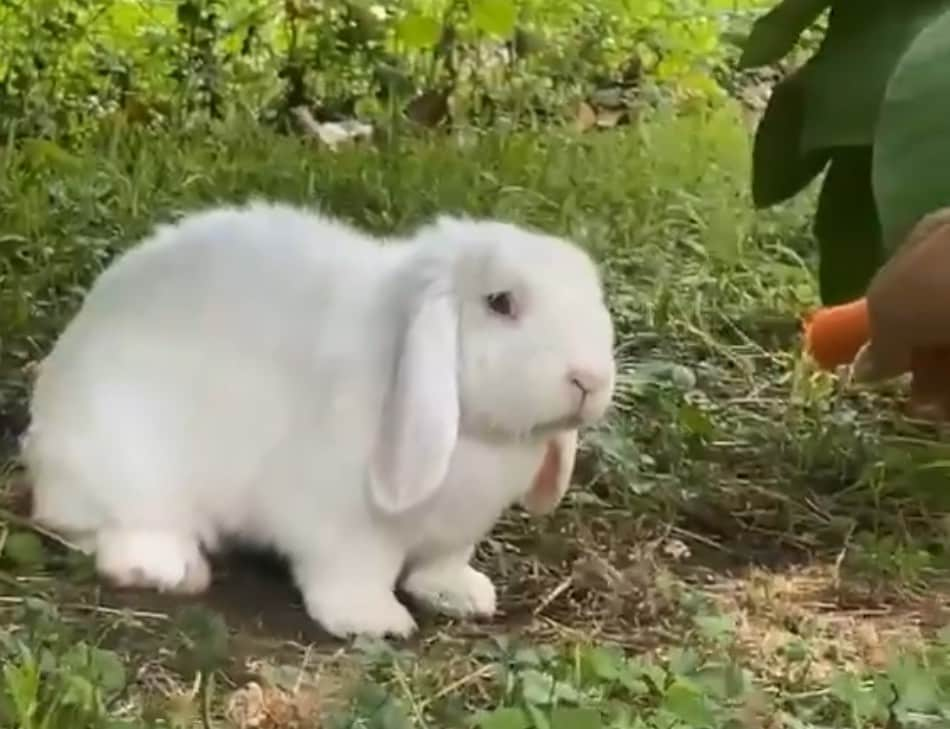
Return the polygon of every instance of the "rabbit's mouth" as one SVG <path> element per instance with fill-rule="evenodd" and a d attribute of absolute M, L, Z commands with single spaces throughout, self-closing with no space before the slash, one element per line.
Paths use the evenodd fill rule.
<path fill-rule="evenodd" d="M 576 412 L 531 425 L 522 429 L 514 430 L 501 426 L 497 423 L 483 424 L 476 428 L 468 427 L 463 429 L 469 436 L 484 440 L 496 442 L 506 442 L 526 439 L 534 441 L 546 440 L 551 436 L 563 431 L 576 429 L 582 426 L 586 421 L 580 413 Z"/>
<path fill-rule="evenodd" d="M 576 412 L 537 424 L 531 428 L 531 435 L 545 436 L 560 431 L 576 429 L 583 425 L 585 421 L 580 413 Z"/>

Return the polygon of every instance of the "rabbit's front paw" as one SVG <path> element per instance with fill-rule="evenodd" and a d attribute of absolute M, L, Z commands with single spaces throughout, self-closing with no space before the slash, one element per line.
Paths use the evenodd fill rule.
<path fill-rule="evenodd" d="M 170 532 L 143 530 L 104 530 L 97 535 L 96 550 L 96 560 L 98 572 L 120 587 L 155 589 L 159 591 L 183 594 L 196 594 L 205 591 L 211 582 L 211 569 L 197 541 L 188 536 Z"/>
<path fill-rule="evenodd" d="M 388 591 L 371 592 L 342 590 L 338 587 L 321 587 L 307 588 L 304 594 L 306 609 L 309 616 L 335 637 L 344 639 L 353 636 L 406 638 L 416 631 L 417 625 L 409 611 Z"/>
<path fill-rule="evenodd" d="M 422 567 L 409 574 L 402 586 L 408 594 L 437 611 L 458 617 L 478 616 L 491 617 L 496 612 L 496 590 L 491 580 L 484 574 L 465 564 L 450 563 Z"/>

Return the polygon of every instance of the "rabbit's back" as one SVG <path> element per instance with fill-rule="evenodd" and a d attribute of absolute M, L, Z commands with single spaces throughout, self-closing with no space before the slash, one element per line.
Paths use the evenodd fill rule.
<path fill-rule="evenodd" d="M 148 336 L 159 330 L 176 341 L 189 336 L 201 340 L 211 337 L 220 343 L 282 335 L 288 311 L 327 310 L 327 303 L 351 291 L 363 267 L 367 276 L 375 274 L 379 249 L 372 241 L 339 224 L 289 207 L 259 204 L 245 208 L 226 208 L 195 214 L 174 225 L 160 227 L 152 237 L 121 256 L 99 277 L 85 299 L 80 315 L 73 321 L 57 345 L 58 352 L 67 352 L 73 339 L 89 350 L 88 340 L 99 335 L 115 340 L 118 332 L 130 337 L 135 332 Z"/>

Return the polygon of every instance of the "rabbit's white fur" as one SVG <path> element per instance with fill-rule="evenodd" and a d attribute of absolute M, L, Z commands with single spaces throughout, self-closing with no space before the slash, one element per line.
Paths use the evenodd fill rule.
<path fill-rule="evenodd" d="M 613 330 L 595 267 L 587 254 L 566 241 L 504 223 L 442 217 L 407 238 L 382 241 L 316 213 L 281 204 L 256 202 L 243 207 L 221 207 L 192 214 L 164 227 L 117 259 L 101 276 L 39 370 L 22 455 L 33 480 L 34 518 L 95 552 L 99 573 L 122 585 L 201 593 L 212 579 L 205 555 L 230 538 L 275 548 L 287 556 L 310 616 L 332 634 L 409 635 L 416 623 L 393 593 L 398 584 L 420 601 L 455 615 L 491 615 L 496 609 L 492 581 L 468 565 L 474 547 L 509 504 L 519 501 L 536 513 L 555 508 L 570 480 L 579 426 L 599 420 L 611 400 L 614 385 Z M 511 291 L 514 316 L 493 310 L 486 296 Z"/>

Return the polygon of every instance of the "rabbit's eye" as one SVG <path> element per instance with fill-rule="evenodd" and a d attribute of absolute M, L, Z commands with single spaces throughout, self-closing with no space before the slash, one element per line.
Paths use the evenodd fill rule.
<path fill-rule="evenodd" d="M 514 317 L 514 308 L 512 298 L 510 292 L 497 292 L 486 296 L 485 301 L 487 306 L 492 312 L 501 316 L 510 317 Z"/>

